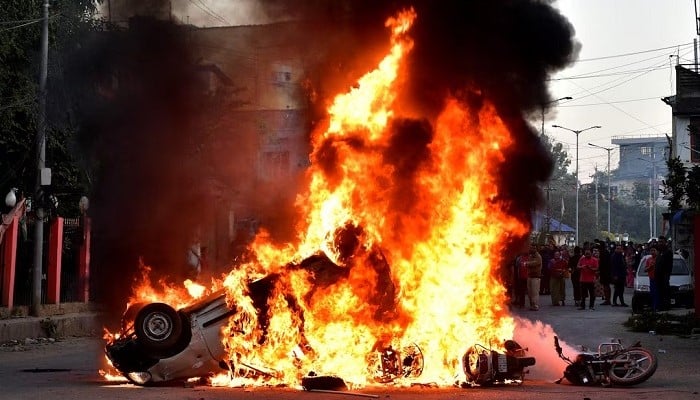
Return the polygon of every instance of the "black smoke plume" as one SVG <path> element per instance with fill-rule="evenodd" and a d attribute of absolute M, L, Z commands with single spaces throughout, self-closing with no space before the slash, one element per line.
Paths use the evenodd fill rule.
<path fill-rule="evenodd" d="M 202 125 L 218 119 L 224 110 L 197 98 L 197 79 L 187 42 L 188 28 L 169 21 L 142 20 L 130 30 L 105 33 L 76 56 L 75 76 L 94 83 L 95 96 L 82 99 L 82 112 L 85 117 L 81 139 L 96 168 L 91 215 L 95 218 L 93 266 L 100 299 L 110 304 L 112 311 L 121 311 L 140 257 L 174 279 L 183 276 L 185 251 L 194 227 L 217 200 L 217 191 L 230 190 L 216 183 L 242 184 L 254 171 L 239 171 L 233 176 L 218 177 L 216 168 L 202 168 L 202 161 L 212 157 L 212 144 L 221 137 L 201 138 Z M 410 34 L 416 43 L 409 57 L 411 102 L 425 112 L 426 122 L 436 115 L 449 94 L 477 109 L 487 100 L 494 104 L 518 143 L 507 153 L 507 161 L 501 172 L 501 196 L 513 203 L 510 212 L 527 220 L 542 197 L 538 186 L 551 174 L 552 162 L 526 118 L 550 100 L 545 79 L 574 59 L 577 48 L 570 23 L 546 0 L 263 0 L 271 20 L 298 20 L 302 29 L 289 42 L 306 54 L 311 125 L 324 117 L 326 101 L 351 86 L 363 74 L 374 67 L 388 45 L 385 20 L 399 11 L 413 6 L 418 16 Z M 425 121 L 398 121 L 392 149 L 382 154 L 385 160 L 402 168 L 406 176 L 398 181 L 410 193 L 410 177 L 416 166 L 411 163 L 423 161 L 432 133 Z M 404 141 L 411 132 L 420 132 L 420 140 Z M 252 152 L 245 141 L 239 145 Z M 251 197 L 253 203 L 265 196 Z"/>

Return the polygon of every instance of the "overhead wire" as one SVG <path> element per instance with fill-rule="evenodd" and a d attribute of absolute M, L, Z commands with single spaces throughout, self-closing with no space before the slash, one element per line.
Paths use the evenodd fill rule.
<path fill-rule="evenodd" d="M 693 41 L 689 43 L 685 43 L 659 48 L 640 51 L 607 56 L 598 57 L 594 58 L 582 59 L 577 60 L 577 62 L 584 62 L 595 61 L 614 58 L 623 57 L 634 55 L 643 54 L 663 50 L 674 49 L 680 46 L 684 46 L 693 45 Z"/>
<path fill-rule="evenodd" d="M 619 107 L 609 102 L 603 98 L 597 95 L 598 94 L 622 85 L 635 79 L 637 79 L 652 71 L 646 71 L 616 84 L 597 91 L 592 93 L 589 89 L 584 88 L 572 81 L 571 84 L 575 85 L 584 91 L 579 93 L 587 93 L 586 95 L 582 96 L 573 95 L 578 100 L 588 97 L 593 96 L 601 100 L 609 105 L 618 111 L 656 131 L 662 133 L 654 126 L 652 126 L 645 121 L 633 115 Z"/>
<path fill-rule="evenodd" d="M 200 2 L 196 2 L 193 0 L 189 0 L 190 3 L 198 8 L 208 16 L 213 19 L 223 23 L 227 25 L 231 25 L 228 21 L 221 16 L 212 11 L 209 7 L 200 0 Z"/>
<path fill-rule="evenodd" d="M 656 59 L 662 57 L 667 58 L 667 54 L 665 53 L 663 54 L 636 61 L 598 70 L 571 76 L 565 77 L 548 79 L 551 81 L 563 80 L 572 79 L 577 79 L 589 77 L 596 77 L 598 76 L 593 74 L 596 74 L 628 66 L 642 63 L 648 61 Z M 686 47 L 684 44 L 682 47 Z M 680 51 L 680 47 L 678 48 Z"/>
<path fill-rule="evenodd" d="M 43 21 L 43 18 L 39 18 L 37 19 L 33 19 L 21 21 L 5 21 L 6 23 L 19 22 L 17 23 L 22 22 L 20 24 L 5 28 L 0 29 L 0 32 L 4 32 L 16 29 L 35 24 L 36 23 Z M 59 14 L 55 14 L 48 17 L 50 19 L 57 17 Z"/>

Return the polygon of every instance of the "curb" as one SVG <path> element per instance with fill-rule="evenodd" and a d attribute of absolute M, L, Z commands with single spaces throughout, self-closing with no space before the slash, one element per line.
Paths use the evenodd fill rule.
<path fill-rule="evenodd" d="M 16 340 L 23 340 L 27 338 L 50 337 L 87 336 L 101 336 L 102 328 L 100 321 L 100 314 L 96 312 L 85 312 L 41 317 L 23 317 L 0 320 L 0 343 Z"/>

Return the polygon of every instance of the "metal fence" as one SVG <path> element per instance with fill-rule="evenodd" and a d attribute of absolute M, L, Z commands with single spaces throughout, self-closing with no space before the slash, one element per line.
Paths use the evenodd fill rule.
<path fill-rule="evenodd" d="M 79 273 L 80 247 L 82 243 L 83 231 L 80 218 L 64 218 L 61 266 L 61 283 L 60 302 L 79 302 L 79 292 L 80 280 Z M 32 280 L 34 264 L 34 248 L 35 238 L 33 234 L 34 222 L 25 219 L 20 222 L 20 229 L 17 247 L 17 254 L 14 290 L 14 304 L 18 306 L 30 306 L 32 299 Z M 41 301 L 46 304 L 47 294 L 47 283 L 48 245 L 51 229 L 44 229 L 43 247 L 42 288 Z M 0 285 L 4 276 L 4 257 L 0 257 Z M 4 254 L 5 240 L 0 246 L 0 254 Z"/>

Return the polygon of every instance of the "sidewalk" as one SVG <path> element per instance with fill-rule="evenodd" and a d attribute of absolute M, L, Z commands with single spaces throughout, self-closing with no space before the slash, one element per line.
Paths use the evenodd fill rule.
<path fill-rule="evenodd" d="M 16 307 L 14 311 L 19 312 L 20 316 L 10 316 L 7 308 L 0 308 L 0 343 L 16 340 L 24 340 L 28 338 L 82 336 L 101 336 L 103 328 L 100 322 L 100 312 L 94 305 L 83 303 L 65 303 L 57 305 L 43 305 L 40 310 L 40 317 L 28 316 L 28 311 L 26 307 Z"/>

